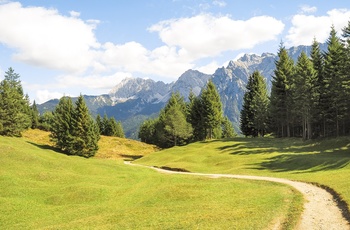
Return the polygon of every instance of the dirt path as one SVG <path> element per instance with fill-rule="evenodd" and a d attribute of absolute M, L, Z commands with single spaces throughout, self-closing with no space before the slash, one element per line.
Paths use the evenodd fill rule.
<path fill-rule="evenodd" d="M 279 178 L 256 176 L 237 175 L 227 174 L 211 174 L 199 173 L 181 172 L 166 170 L 158 168 L 133 164 L 130 162 L 125 162 L 126 164 L 151 168 L 162 173 L 191 175 L 202 176 L 214 178 L 232 178 L 239 179 L 260 180 L 281 183 L 289 185 L 293 187 L 303 194 L 306 201 L 304 205 L 304 210 L 298 225 L 296 229 L 305 230 L 335 230 L 350 229 L 348 221 L 343 218 L 341 211 L 338 207 L 331 194 L 325 190 L 319 187 L 306 183 Z M 279 227 L 275 225 L 275 229 L 279 229 Z"/>

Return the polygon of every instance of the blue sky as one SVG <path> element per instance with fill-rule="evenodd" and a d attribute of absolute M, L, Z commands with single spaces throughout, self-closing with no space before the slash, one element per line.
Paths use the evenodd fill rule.
<path fill-rule="evenodd" d="M 97 95 L 107 93 L 125 77 L 134 77 L 149 78 L 166 82 L 174 81 L 188 69 L 197 69 L 210 75 L 217 68 L 226 65 L 228 61 L 237 58 L 243 53 L 260 53 L 267 52 L 276 53 L 281 39 L 287 47 L 298 45 L 310 45 L 314 37 L 322 43 L 327 39 L 332 23 L 338 31 L 345 26 L 350 19 L 350 5 L 349 1 L 290 0 L 282 1 L 278 0 L 262 1 L 247 0 L 243 1 L 215 0 L 138 0 L 100 1 L 86 0 L 64 1 L 40 0 L 16 1 L 0 0 L 0 65 L 0 81 L 6 71 L 10 67 L 20 74 L 24 90 L 31 98 L 39 103 L 65 95 L 76 96 L 80 94 Z"/>

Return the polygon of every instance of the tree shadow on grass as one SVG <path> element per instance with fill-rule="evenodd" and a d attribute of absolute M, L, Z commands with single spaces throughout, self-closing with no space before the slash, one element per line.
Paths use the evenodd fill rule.
<path fill-rule="evenodd" d="M 273 154 L 275 155 L 262 162 L 250 165 L 253 169 L 264 170 L 268 170 L 276 172 L 293 172 L 298 173 L 324 171 L 325 170 L 333 170 L 346 167 L 350 161 L 350 137 L 342 137 L 344 138 L 339 138 L 320 140 L 303 141 L 297 138 L 240 138 L 236 139 L 228 145 L 224 145 L 217 148 L 222 153 L 227 153 L 233 155 L 269 154 Z"/>
<path fill-rule="evenodd" d="M 335 154 L 325 153 L 318 154 L 285 154 L 273 157 L 264 162 L 252 165 L 252 169 L 265 170 L 276 172 L 292 172 L 299 173 L 314 172 L 340 169 L 345 167 L 349 164 L 350 160 L 350 156 L 344 157 L 340 157 Z"/>
<path fill-rule="evenodd" d="M 265 138 L 240 138 L 238 139 L 234 139 L 230 144 L 228 145 L 221 146 L 217 148 L 220 152 L 224 153 L 228 153 L 234 155 L 240 155 L 261 154 L 269 154 L 274 152 L 283 150 L 283 146 L 276 145 L 276 143 L 273 139 Z M 233 141 L 235 143 L 231 144 Z"/>
<path fill-rule="evenodd" d="M 346 167 L 350 162 L 350 153 L 349 149 L 350 145 L 349 140 L 345 138 L 338 139 L 318 141 L 300 142 L 279 151 L 280 155 L 272 157 L 265 161 L 255 165 L 254 169 L 264 170 L 268 170 L 276 172 L 293 172 L 297 173 L 314 172 L 340 169 Z"/>
<path fill-rule="evenodd" d="M 122 154 L 118 154 L 126 160 L 133 161 L 139 159 L 143 157 L 142 155 L 132 155 Z"/>
<path fill-rule="evenodd" d="M 34 146 L 44 150 L 49 150 L 54 151 L 61 154 L 68 155 L 68 156 L 71 155 L 67 153 L 53 146 L 52 146 L 45 144 L 40 144 L 29 141 L 26 142 Z"/>

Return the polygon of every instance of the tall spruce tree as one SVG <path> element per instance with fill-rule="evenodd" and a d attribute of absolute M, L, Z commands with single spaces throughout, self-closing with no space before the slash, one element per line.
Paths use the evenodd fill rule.
<path fill-rule="evenodd" d="M 122 124 L 119 120 L 117 123 L 116 130 L 116 136 L 121 138 L 125 138 L 125 136 Z"/>
<path fill-rule="evenodd" d="M 225 116 L 222 122 L 222 138 L 232 138 L 238 135 L 236 133 L 235 131 L 232 123 L 227 116 Z"/>
<path fill-rule="evenodd" d="M 165 126 L 165 130 L 167 133 L 172 146 L 176 146 L 180 144 L 186 143 L 188 139 L 192 136 L 192 129 L 191 124 L 187 122 L 185 114 L 180 110 L 182 109 L 178 107 L 180 106 L 175 104 L 171 106 L 173 107 L 169 107 L 165 115 L 166 119 L 164 121 Z"/>
<path fill-rule="evenodd" d="M 347 98 L 346 97 L 346 88 L 344 87 L 346 84 L 346 79 L 344 75 L 344 69 L 343 67 L 345 63 L 344 58 L 345 54 L 343 45 L 338 37 L 333 25 L 331 29 L 330 35 L 327 41 L 328 48 L 325 54 L 324 74 L 325 90 L 325 97 L 329 98 L 328 108 L 324 108 L 326 111 L 326 118 L 328 122 L 329 127 L 328 128 L 329 135 L 339 136 L 340 134 L 343 119 L 345 118 L 345 112 Z M 335 133 L 331 133 L 331 130 L 335 130 Z"/>
<path fill-rule="evenodd" d="M 342 35 L 345 49 L 344 52 L 345 52 L 344 57 L 344 67 L 343 65 L 344 77 L 343 86 L 345 90 L 345 96 L 346 98 L 350 98 L 350 21 L 349 19 L 347 26 L 345 26 L 342 30 Z M 346 100 L 346 112 L 345 116 L 346 124 L 345 130 L 346 128 L 346 134 L 350 134 L 350 100 Z"/>
<path fill-rule="evenodd" d="M 192 125 L 193 131 L 192 141 L 197 141 L 204 140 L 206 137 L 206 133 L 204 124 L 203 111 L 202 101 L 200 97 L 196 97 L 193 93 L 194 92 L 190 92 L 189 98 L 187 118 L 188 122 Z"/>
<path fill-rule="evenodd" d="M 296 112 L 301 118 L 302 133 L 303 139 L 311 139 L 312 135 L 313 111 L 315 109 L 315 105 L 318 100 L 316 85 L 317 81 L 317 74 L 313 66 L 311 60 L 307 56 L 305 52 L 302 52 L 298 59 L 296 66 L 295 77 L 295 88 L 294 92 L 295 96 L 295 104 L 297 107 Z"/>
<path fill-rule="evenodd" d="M 104 126 L 103 121 L 99 113 L 96 118 L 96 124 L 97 124 L 99 129 L 99 133 L 102 135 L 105 135 L 103 134 L 104 132 Z"/>
<path fill-rule="evenodd" d="M 34 99 L 33 105 L 31 107 L 31 128 L 34 129 L 38 128 L 39 126 L 39 112 L 35 101 Z"/>
<path fill-rule="evenodd" d="M 69 150 L 73 147 L 71 147 L 74 137 L 73 139 L 73 113 L 74 109 L 72 101 L 70 97 L 65 96 L 60 99 L 58 104 L 53 112 L 53 115 L 50 127 L 51 134 L 50 135 L 51 140 L 54 142 L 56 147 L 69 154 Z"/>
<path fill-rule="evenodd" d="M 291 92 L 292 80 L 294 69 L 294 63 L 288 54 L 282 42 L 278 52 L 278 59 L 275 64 L 276 64 L 276 68 L 274 72 L 272 83 L 271 95 L 270 99 L 271 103 L 269 114 L 270 113 L 272 123 L 275 124 L 274 131 L 279 137 L 290 137 L 291 132 L 290 127 L 292 120 L 292 99 Z"/>
<path fill-rule="evenodd" d="M 13 136 L 21 136 L 21 132 L 31 126 L 31 117 L 28 97 L 24 97 L 23 89 L 21 83 L 19 74 L 15 73 L 13 69 L 9 68 L 5 73 L 4 79 L 0 83 L 0 135 Z"/>
<path fill-rule="evenodd" d="M 214 84 L 210 79 L 206 87 L 202 92 L 201 97 L 202 104 L 203 122 L 206 132 L 206 137 L 212 140 L 214 132 L 214 129 L 219 127 L 221 124 L 223 117 L 222 105 L 219 94 L 218 93 Z"/>
<path fill-rule="evenodd" d="M 254 115 L 252 107 L 252 103 L 254 99 L 254 84 L 255 84 L 254 80 L 254 75 L 250 75 L 246 87 L 246 91 L 243 97 L 243 101 L 242 108 L 240 115 L 240 128 L 243 135 L 248 136 L 256 136 L 256 131 L 253 125 Z"/>
<path fill-rule="evenodd" d="M 72 131 L 73 140 L 71 146 L 70 144 L 68 150 L 71 154 L 81 156 L 88 158 L 94 156 L 98 149 L 98 141 L 100 137 L 99 132 L 99 128 L 90 115 L 89 111 L 87 107 L 84 99 L 81 94 L 78 98 L 73 114 L 72 125 L 73 128 Z"/>
<path fill-rule="evenodd" d="M 262 75 L 258 71 L 254 71 L 254 73 L 249 77 L 247 86 L 247 90 L 244 96 L 243 103 L 243 108 L 241 112 L 241 129 L 242 133 L 246 136 L 254 136 L 252 137 L 260 136 L 264 136 L 266 132 L 267 127 L 268 113 L 268 104 L 269 102 L 267 94 L 266 83 Z"/>
<path fill-rule="evenodd" d="M 182 98 L 178 92 L 172 94 L 165 107 L 164 110 L 159 119 L 159 122 L 161 122 L 158 127 L 162 127 L 162 130 L 160 131 L 166 139 L 165 140 L 166 142 L 164 146 L 174 146 L 183 144 L 188 143 L 189 138 L 192 136 L 192 128 L 190 123 L 188 123 L 186 118 L 187 114 L 187 109 L 186 104 L 183 97 Z"/>
<path fill-rule="evenodd" d="M 155 125 L 158 119 L 148 119 L 141 124 L 138 136 L 141 140 L 143 142 L 150 144 L 156 144 L 155 135 Z"/>
<path fill-rule="evenodd" d="M 323 75 L 324 73 L 324 57 L 321 52 L 320 47 L 318 42 L 314 39 L 312 44 L 311 51 L 311 59 L 313 66 L 313 67 L 316 72 L 316 77 L 315 90 L 317 99 L 316 99 L 314 108 L 312 112 L 313 116 L 316 120 L 315 119 L 316 124 L 314 128 L 314 131 L 317 136 L 325 136 L 326 134 L 326 127 L 325 122 L 326 124 L 325 113 L 325 107 L 328 106 L 326 95 L 324 93 L 325 84 Z"/>

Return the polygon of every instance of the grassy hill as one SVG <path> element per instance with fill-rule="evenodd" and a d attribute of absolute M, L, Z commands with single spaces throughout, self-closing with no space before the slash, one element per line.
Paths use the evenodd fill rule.
<path fill-rule="evenodd" d="M 187 146 L 174 148 L 154 153 L 136 161 L 136 163 L 155 166 L 165 166 L 177 168 L 183 168 L 194 172 L 239 174 L 269 176 L 288 178 L 302 181 L 313 182 L 327 186 L 335 190 L 347 204 L 350 204 L 350 182 L 349 178 L 350 172 L 350 136 L 336 139 L 304 141 L 297 139 L 250 138 L 237 138 L 230 140 L 216 140 L 198 143 L 194 143 Z"/>
<path fill-rule="evenodd" d="M 272 183 L 226 179 L 216 179 L 178 175 L 163 175 L 149 169 L 124 165 L 121 159 L 124 147 L 131 151 L 125 155 L 133 157 L 142 154 L 140 149 L 126 140 L 125 144 L 116 144 L 117 139 L 101 139 L 102 143 L 107 143 L 101 149 L 105 149 L 94 158 L 89 159 L 73 156 L 68 156 L 55 151 L 50 144 L 47 134 L 36 130 L 25 133 L 23 138 L 0 137 L 0 229 L 233 229 L 266 229 L 278 220 L 284 222 L 286 227 L 292 227 L 299 214 L 302 200 L 299 194 L 287 186 Z M 157 155 L 148 153 L 149 159 Z M 159 152 L 160 156 L 165 152 Z"/>
<path fill-rule="evenodd" d="M 136 159 L 153 152 L 157 151 L 158 149 L 156 146 L 150 145 L 137 141 L 129 139 L 114 137 L 105 136 L 101 136 L 99 143 L 99 149 L 95 157 L 96 158 L 121 159 Z M 31 142 L 46 148 L 53 148 L 53 144 L 50 140 L 49 136 L 49 132 L 47 132 L 35 129 L 31 129 L 23 132 L 23 137 L 27 139 Z"/>

